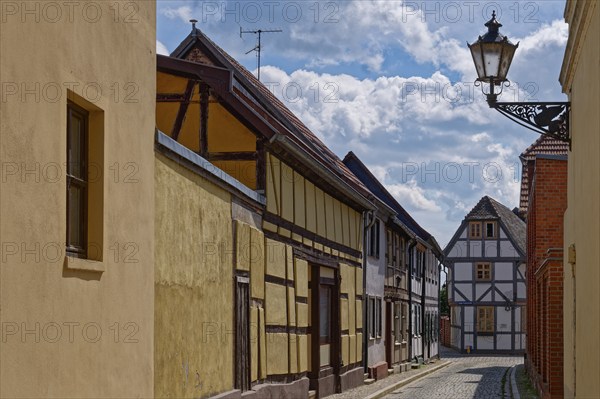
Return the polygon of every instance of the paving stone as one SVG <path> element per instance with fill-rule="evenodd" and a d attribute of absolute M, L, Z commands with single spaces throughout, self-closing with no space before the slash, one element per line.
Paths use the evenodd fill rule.
<path fill-rule="evenodd" d="M 384 398 L 387 399 L 447 399 L 451 398 L 462 399 L 497 399 L 502 398 L 502 379 L 506 371 L 512 366 L 523 363 L 523 355 L 511 356 L 481 355 L 474 354 L 463 355 L 444 348 L 441 354 L 443 360 L 451 360 L 452 364 L 432 374 L 400 388 Z M 505 394 L 509 396 L 510 375 L 506 374 L 508 382 Z"/>

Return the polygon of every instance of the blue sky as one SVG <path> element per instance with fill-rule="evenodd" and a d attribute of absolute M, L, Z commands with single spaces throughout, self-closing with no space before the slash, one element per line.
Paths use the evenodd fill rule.
<path fill-rule="evenodd" d="M 444 247 L 466 214 L 482 196 L 489 195 L 511 208 L 518 206 L 520 170 L 519 154 L 539 136 L 515 124 L 488 107 L 479 88 L 474 87 L 475 73 L 466 43 L 471 43 L 486 30 L 483 25 L 495 9 L 503 26 L 501 30 L 511 41 L 520 43 L 508 76 L 512 83 L 499 101 L 567 101 L 557 83 L 569 29 L 563 20 L 564 1 L 360 1 L 158 1 L 157 52 L 171 52 L 191 31 L 190 18 L 198 19 L 197 26 L 250 70 L 256 70 L 255 53 L 244 54 L 257 44 L 254 35 L 239 36 L 239 30 L 280 29 L 284 32 L 263 35 L 261 80 L 341 158 L 350 150 L 354 151 L 419 223 L 436 237 Z"/>

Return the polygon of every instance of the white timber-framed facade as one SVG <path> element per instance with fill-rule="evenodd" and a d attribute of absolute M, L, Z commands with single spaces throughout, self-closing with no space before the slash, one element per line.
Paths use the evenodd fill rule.
<path fill-rule="evenodd" d="M 526 323 L 526 297 L 525 224 L 514 212 L 490 197 L 484 196 L 465 218 L 445 249 L 445 263 L 448 268 L 448 298 L 451 316 L 451 346 L 462 352 L 479 352 L 490 353 L 495 352 L 520 353 L 525 351 Z"/>

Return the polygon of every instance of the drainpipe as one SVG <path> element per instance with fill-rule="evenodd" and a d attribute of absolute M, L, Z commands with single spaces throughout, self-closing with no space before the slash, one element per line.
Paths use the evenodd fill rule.
<path fill-rule="evenodd" d="M 441 359 L 440 352 L 441 330 L 440 326 L 441 318 L 441 277 L 442 271 L 446 276 L 445 281 L 447 293 L 448 293 L 448 283 L 447 281 L 448 275 L 445 269 L 445 265 L 440 261 L 438 268 L 438 307 L 438 314 L 437 327 L 438 331 L 437 336 L 437 347 L 438 359 Z"/>
<path fill-rule="evenodd" d="M 422 303 L 421 310 L 421 326 L 425 325 L 426 315 L 426 272 L 428 255 L 427 250 L 424 253 L 424 257 L 422 265 L 422 271 L 421 280 L 422 286 L 421 305 Z M 421 339 L 423 361 L 425 361 L 425 351 L 426 335 L 427 331 L 421 331 L 426 334 L 422 334 Z"/>
<path fill-rule="evenodd" d="M 374 211 L 365 211 L 363 214 L 364 225 L 363 240 L 363 257 L 362 261 L 363 267 L 363 369 L 365 373 L 368 372 L 368 344 L 369 340 L 368 321 L 368 302 L 366 299 L 367 295 L 366 291 L 367 279 L 367 264 L 368 250 L 367 245 L 368 241 L 367 234 L 369 230 L 375 222 L 375 218 Z"/>
<path fill-rule="evenodd" d="M 412 282 L 413 278 L 412 273 L 412 264 L 414 261 L 414 256 L 412 256 L 412 249 L 416 244 L 417 242 L 414 238 L 409 240 L 407 247 L 407 252 L 409 257 L 408 268 L 409 273 L 408 282 L 409 304 L 409 348 L 408 346 L 409 353 L 409 357 L 412 362 L 413 346 L 413 329 L 412 320 L 413 310 L 412 303 L 413 305 L 412 292 Z"/>

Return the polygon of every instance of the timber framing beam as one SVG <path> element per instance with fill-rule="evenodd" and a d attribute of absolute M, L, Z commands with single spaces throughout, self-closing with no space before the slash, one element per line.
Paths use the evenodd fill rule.
<path fill-rule="evenodd" d="M 184 99 L 181 103 L 175 120 L 173 126 L 171 134 L 172 138 L 177 141 L 179 136 L 184 119 L 187 112 L 188 107 L 193 95 L 194 87 L 196 83 L 194 80 L 188 80 L 188 81 L 184 95 Z"/>
<path fill-rule="evenodd" d="M 200 103 L 200 155 L 205 157 L 208 152 L 208 127 L 209 95 L 209 86 L 205 83 L 199 83 Z"/>
<path fill-rule="evenodd" d="M 211 161 L 252 161 L 257 159 L 257 152 L 213 152 L 207 154 L 206 158 Z"/>

